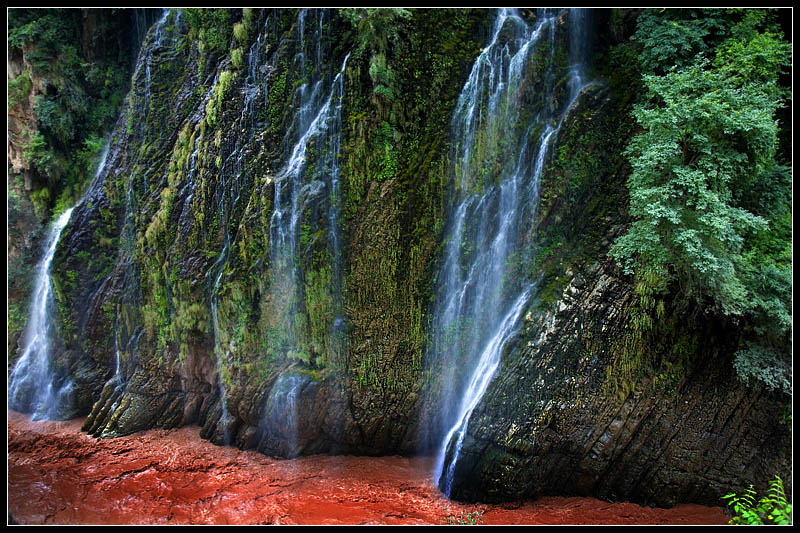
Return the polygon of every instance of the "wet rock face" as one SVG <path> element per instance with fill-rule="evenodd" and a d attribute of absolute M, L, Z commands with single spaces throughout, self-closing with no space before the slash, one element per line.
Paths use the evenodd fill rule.
<path fill-rule="evenodd" d="M 572 228 L 591 227 L 594 237 L 569 236 L 579 243 L 555 256 L 565 266 L 540 282 L 538 299 L 527 313 L 519 337 L 507 345 L 500 371 L 472 416 L 456 470 L 451 496 L 458 500 L 501 501 L 545 495 L 593 495 L 601 498 L 667 506 L 686 501 L 714 504 L 730 492 L 742 493 L 751 482 L 767 482 L 777 471 L 785 479 L 791 479 L 791 430 L 780 418 L 785 401 L 779 394 L 745 388 L 734 376 L 728 355 L 736 349 L 737 332 L 683 310 L 663 319 L 671 326 L 656 333 L 642 355 L 650 362 L 619 378 L 620 361 L 631 361 L 629 315 L 638 300 L 630 284 L 606 253 L 624 226 L 624 212 L 609 194 L 602 196 L 606 204 L 578 201 L 560 203 L 542 211 L 537 231 L 545 242 L 554 221 L 568 220 Z M 586 105 L 577 108 L 559 141 L 567 146 L 575 132 L 585 133 L 587 127 L 605 129 L 617 112 L 605 89 L 585 94 Z M 620 176 L 607 173 L 596 176 L 585 185 L 596 193 L 622 186 Z M 546 187 L 558 188 L 563 177 L 576 178 L 558 161 Z M 615 140 L 607 139 L 588 148 L 613 153 Z M 606 162 L 601 168 L 622 168 Z"/>
<path fill-rule="evenodd" d="M 618 279 L 610 266 L 588 287 L 578 291 L 574 283 L 568 285 L 562 298 L 571 304 L 559 314 L 557 301 L 554 310 L 529 315 L 519 342 L 523 345 L 518 357 L 509 357 L 472 419 L 455 475 L 457 482 L 451 494 L 455 499 L 498 501 L 549 494 L 593 496 L 669 507 L 685 500 L 712 505 L 724 494 L 746 490 L 749 480 L 768 480 L 774 472 L 791 472 L 790 429 L 778 420 L 783 408 L 781 398 L 763 391 L 752 391 L 737 383 L 720 353 L 689 368 L 674 389 L 668 390 L 652 376 L 635 380 L 632 391 L 620 395 L 607 391 L 611 338 L 625 336 L 623 309 L 630 296 L 628 286 Z M 725 331 L 707 331 L 710 351 L 727 343 Z"/>
<path fill-rule="evenodd" d="M 199 423 L 204 439 L 289 456 L 322 452 L 375 454 L 417 448 L 407 429 L 414 417 L 419 367 L 414 365 L 424 342 L 421 320 L 435 247 L 439 185 L 424 185 L 417 191 L 426 201 L 406 203 L 408 186 L 390 178 L 381 184 L 368 179 L 377 162 L 359 161 L 358 175 L 343 170 L 338 211 L 355 210 L 338 228 L 339 250 L 332 244 L 333 220 L 328 152 L 345 143 L 362 150 L 375 139 L 361 135 L 377 125 L 349 121 L 339 141 L 313 136 L 307 145 L 308 182 L 301 189 L 295 294 L 280 293 L 270 239 L 276 202 L 290 203 L 291 196 L 275 192 L 295 140 L 304 132 L 293 114 L 307 73 L 300 53 L 305 45 L 307 62 L 322 54 L 313 90 L 325 96 L 350 47 L 312 41 L 322 28 L 341 34 L 343 22 L 332 12 L 264 11 L 248 20 L 248 43 L 242 43 L 245 65 L 200 49 L 185 19 L 173 12 L 156 24 L 145 39 L 134 71 L 132 91 L 112 137 L 107 165 L 78 206 L 57 254 L 54 281 L 65 328 L 63 358 L 76 375 L 78 412 L 89 414 L 84 430 L 97 437 L 115 437 L 148 428 Z M 415 168 L 421 178 L 437 175 L 432 163 L 443 151 L 441 139 L 448 116 L 444 107 L 434 116 L 414 115 L 405 119 L 426 125 Z M 363 98 L 369 56 L 353 57 L 345 86 L 349 96 L 330 100 L 335 105 L 376 106 Z M 296 444 L 291 445 L 280 406 L 286 402 L 284 384 L 295 375 L 309 376 L 297 390 Z M 463 52 L 457 61 L 436 73 L 456 81 L 473 52 Z M 415 224 L 432 230 L 415 232 L 413 257 L 401 253 L 405 236 Z M 484 15 L 473 13 L 461 27 L 461 39 L 468 39 Z M 290 329 L 301 331 L 299 346 L 284 348 L 279 340 Z M 440 79 L 436 90 L 457 97 Z M 347 107 L 346 114 L 364 116 L 362 109 Z M 327 289 L 337 282 L 347 296 Z M 438 23 L 423 20 L 432 35 Z M 333 131 L 333 118 L 320 131 Z M 417 44 L 416 57 L 429 52 Z"/>

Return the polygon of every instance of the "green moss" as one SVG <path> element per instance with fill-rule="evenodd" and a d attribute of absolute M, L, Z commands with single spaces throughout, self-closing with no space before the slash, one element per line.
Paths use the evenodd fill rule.
<path fill-rule="evenodd" d="M 305 286 L 305 307 L 308 317 L 311 350 L 315 355 L 315 364 L 320 367 L 324 366 L 332 349 L 330 336 L 335 316 L 332 270 L 331 265 L 324 265 L 318 270 L 312 270 L 306 273 Z"/>
<path fill-rule="evenodd" d="M 226 70 L 221 72 L 216 86 L 215 86 L 213 95 L 207 103 L 205 108 L 206 116 L 205 121 L 209 127 L 214 127 L 217 123 L 219 119 L 219 114 L 227 92 L 236 74 L 231 71 Z"/>
<path fill-rule="evenodd" d="M 231 60 L 232 64 L 235 69 L 240 69 L 244 66 L 245 62 L 244 55 L 244 49 L 240 47 L 232 50 L 231 53 Z"/>
<path fill-rule="evenodd" d="M 271 82 L 269 88 L 269 101 L 267 118 L 269 123 L 269 131 L 276 139 L 280 131 L 286 109 L 285 106 L 287 99 L 287 90 L 288 62 L 283 62 L 279 68 L 279 72 Z"/>
<path fill-rule="evenodd" d="M 198 39 L 202 45 L 202 51 L 223 55 L 227 51 L 234 28 L 233 15 L 232 10 L 222 9 L 191 8 L 193 9 L 182 9 L 183 14 L 189 26 L 189 33 L 192 38 Z"/>
<path fill-rule="evenodd" d="M 28 304 L 28 300 L 19 300 L 14 302 L 10 302 L 7 307 L 7 324 L 10 338 L 20 333 L 21 333 L 27 322 Z"/>

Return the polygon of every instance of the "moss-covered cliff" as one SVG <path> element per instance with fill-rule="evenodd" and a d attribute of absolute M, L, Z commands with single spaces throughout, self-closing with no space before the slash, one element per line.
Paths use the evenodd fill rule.
<path fill-rule="evenodd" d="M 8 175 L 8 344 L 9 352 L 13 353 L 26 322 L 32 281 L 31 276 L 41 248 L 46 225 L 79 199 L 95 170 L 103 149 L 103 141 L 119 114 L 122 101 L 130 86 L 130 69 L 148 24 L 153 22 L 158 11 L 150 9 L 12 9 L 8 12 Z"/>
<path fill-rule="evenodd" d="M 500 132 L 480 139 L 482 176 L 468 179 L 453 170 L 453 114 L 473 64 L 492 36 L 495 12 L 486 10 L 292 10 L 172 10 L 151 25 L 132 71 L 132 86 L 110 139 L 106 160 L 75 209 L 57 250 L 53 272 L 64 347 L 57 368 L 72 378 L 74 390 L 63 416 L 88 415 L 84 430 L 97 437 L 114 437 L 149 428 L 198 424 L 204 439 L 276 455 L 433 453 L 448 429 L 439 411 L 453 386 L 441 360 L 431 363 L 430 346 L 450 214 L 463 191 L 489 189 L 519 154 L 508 152 Z M 689 501 L 715 504 L 725 491 L 767 481 L 778 471 L 791 486 L 791 431 L 781 422 L 786 396 L 741 384 L 730 369 L 737 342 L 728 323 L 696 314 L 691 321 L 667 299 L 660 325 L 646 332 L 631 325 L 642 296 L 607 254 L 629 223 L 626 180 L 631 171 L 622 152 L 635 131 L 629 110 L 642 89 L 634 49 L 626 44 L 638 12 L 598 12 L 590 32 L 595 52 L 592 80 L 570 106 L 570 11 L 553 10 L 550 42 L 529 56 L 521 82 L 519 120 L 508 129 L 536 140 L 555 132 L 544 153 L 538 203 L 518 227 L 518 246 L 505 263 L 504 299 L 526 282 L 537 283 L 518 333 L 505 344 L 498 372 L 471 416 L 450 496 L 461 499 L 504 500 L 548 494 L 581 494 L 665 505 Z M 518 19 L 534 27 L 546 14 L 522 10 Z"/>

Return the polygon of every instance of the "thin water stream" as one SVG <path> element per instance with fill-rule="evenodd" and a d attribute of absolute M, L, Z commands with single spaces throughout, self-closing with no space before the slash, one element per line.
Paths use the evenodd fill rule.
<path fill-rule="evenodd" d="M 51 347 L 54 341 L 55 327 L 52 315 L 55 305 L 50 269 L 61 233 L 69 221 L 73 208 L 69 208 L 60 215 L 51 228 L 45 243 L 43 258 L 37 266 L 29 318 L 24 337 L 24 348 L 21 355 L 17 360 L 9 376 L 8 394 L 9 406 L 19 411 L 32 413 L 33 420 L 54 418 L 63 398 L 71 388 L 71 382 L 65 379 L 59 384 L 54 369 L 53 355 Z"/>
<path fill-rule="evenodd" d="M 301 227 L 305 215 L 315 201 L 327 206 L 328 246 L 332 259 L 333 275 L 331 291 L 338 306 L 341 290 L 341 244 L 339 236 L 340 199 L 338 162 L 341 142 L 341 107 L 344 90 L 344 76 L 349 54 L 345 58 L 333 78 L 323 72 L 323 11 L 315 11 L 316 21 L 310 29 L 311 39 L 307 41 L 306 20 L 309 10 L 300 10 L 297 24 L 298 50 L 293 60 L 294 68 L 304 71 L 308 57 L 313 58 L 313 70 L 309 79 L 298 85 L 292 97 L 297 109 L 286 137 L 288 143 L 287 158 L 275 181 L 273 212 L 270 221 L 270 259 L 272 267 L 272 300 L 281 319 L 281 344 L 288 359 L 307 357 L 303 331 L 297 327 L 295 315 L 304 313 L 301 286 L 305 277 L 300 246 Z M 275 403 L 275 396 L 290 395 L 291 400 L 279 401 L 288 410 L 280 413 L 269 407 L 265 424 L 269 427 L 285 426 L 288 440 L 286 454 L 293 456 L 300 452 L 297 441 L 298 409 L 298 395 L 308 378 L 291 373 L 280 377 L 273 386 L 267 400 Z M 307 229 L 309 233 L 318 231 L 312 221 Z"/>

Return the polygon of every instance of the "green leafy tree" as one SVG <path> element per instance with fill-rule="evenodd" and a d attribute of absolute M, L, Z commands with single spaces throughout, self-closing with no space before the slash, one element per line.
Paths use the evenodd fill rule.
<path fill-rule="evenodd" d="M 725 31 L 726 26 L 721 16 L 721 10 L 706 10 L 702 13 L 698 10 L 654 10 L 646 10 L 639 18 L 634 39 L 643 46 L 640 62 L 645 72 L 652 73 L 663 73 L 669 70 L 690 65 L 699 53 L 707 51 L 713 44 L 716 37 Z"/>
<path fill-rule="evenodd" d="M 679 302 L 737 320 L 743 319 L 749 338 L 744 349 L 737 352 L 734 365 L 741 378 L 791 393 L 791 332 L 791 170 L 775 160 L 779 142 L 776 116 L 787 90 L 778 85 L 779 76 L 790 64 L 791 48 L 772 27 L 766 14 L 734 13 L 734 19 L 725 21 L 714 11 L 709 22 L 696 18 L 676 22 L 671 15 L 646 14 L 637 34 L 644 45 L 640 60 L 647 74 L 642 77 L 647 91 L 644 101 L 634 108 L 634 115 L 643 132 L 633 138 L 626 151 L 633 170 L 628 182 L 632 223 L 627 233 L 617 240 L 611 252 L 627 273 L 637 275 L 637 285 L 647 283 L 649 293 L 657 295 L 674 294 Z M 654 38 L 669 35 L 666 44 Z M 727 29 L 723 39 L 719 29 L 723 24 Z"/>
<path fill-rule="evenodd" d="M 634 138 L 626 151 L 634 169 L 628 183 L 631 194 L 631 214 L 636 218 L 629 232 L 616 243 L 613 253 L 629 272 L 641 270 L 656 273 L 663 287 L 675 279 L 687 298 L 713 305 L 725 314 L 741 314 L 747 306 L 747 291 L 735 267 L 746 236 L 767 227 L 764 219 L 732 203 L 735 189 L 753 181 L 753 177 L 768 170 L 775 150 L 777 125 L 771 118 L 779 102 L 753 83 L 735 88 L 724 73 L 707 69 L 707 62 L 700 61 L 691 67 L 662 76 L 644 76 L 650 98 L 664 104 L 637 106 L 633 114 L 646 131 Z"/>

